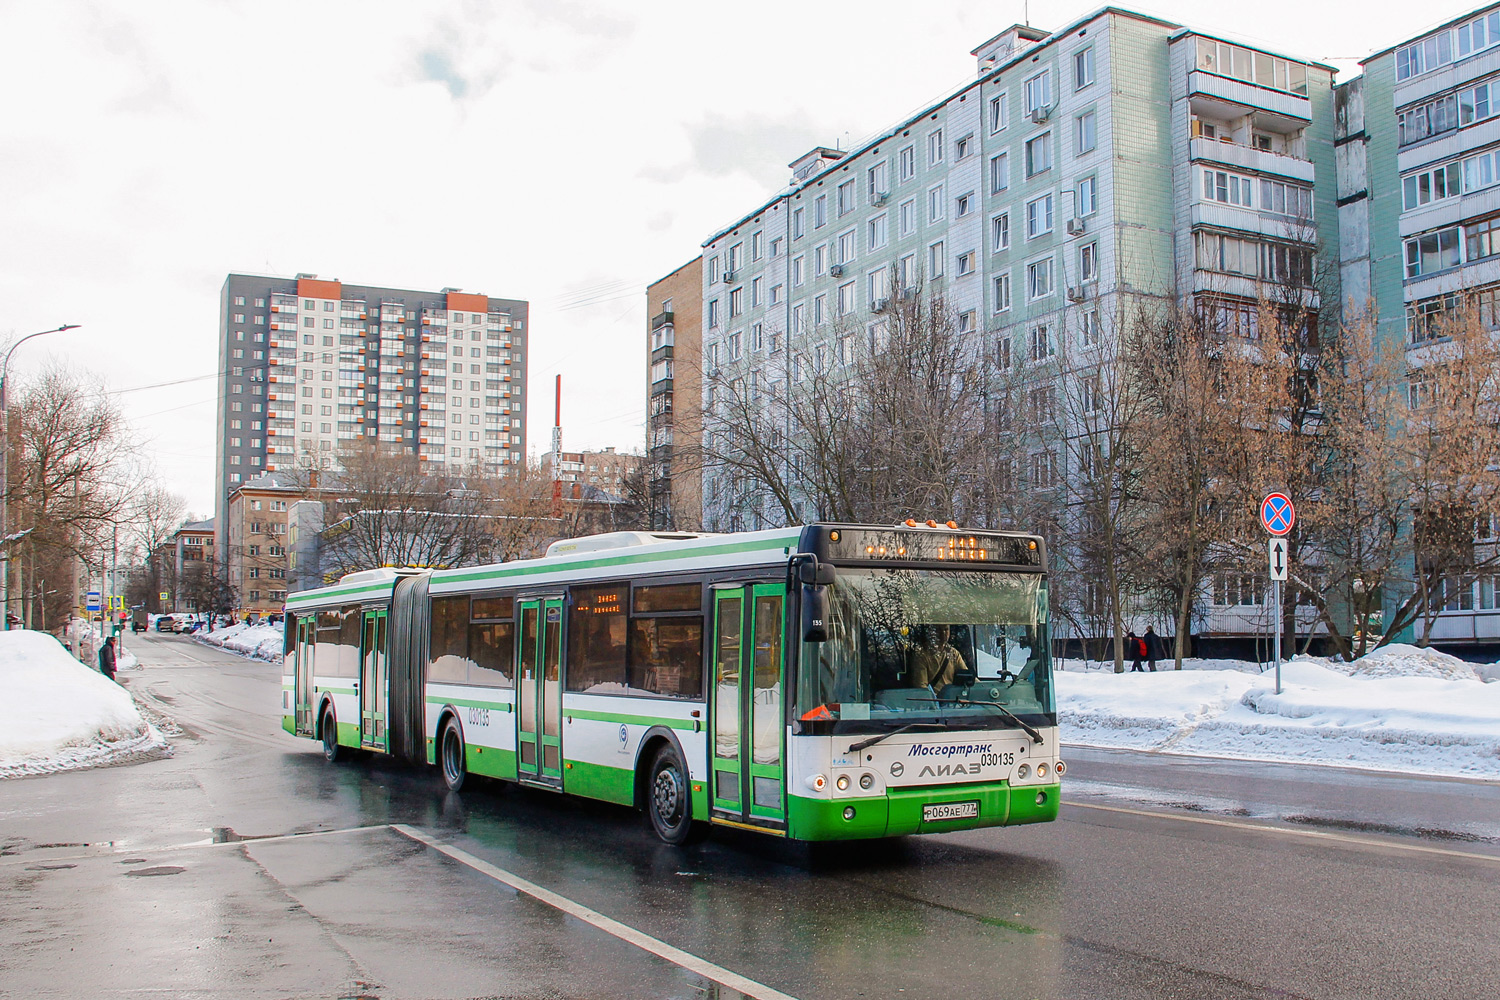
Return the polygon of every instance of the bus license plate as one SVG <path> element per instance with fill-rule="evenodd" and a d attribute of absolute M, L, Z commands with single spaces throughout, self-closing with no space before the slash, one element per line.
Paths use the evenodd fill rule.
<path fill-rule="evenodd" d="M 944 803 L 924 804 L 922 810 L 922 821 L 927 822 L 974 818 L 978 817 L 979 801 L 971 801 Z"/>

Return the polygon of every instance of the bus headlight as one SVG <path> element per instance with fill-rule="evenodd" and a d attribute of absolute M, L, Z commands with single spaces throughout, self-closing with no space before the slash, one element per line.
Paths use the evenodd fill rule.
<path fill-rule="evenodd" d="M 825 776 L 821 774 L 816 774 L 805 779 L 806 785 L 812 790 L 816 792 L 820 792 L 824 790 L 828 781 Z"/>
<path fill-rule="evenodd" d="M 865 773 L 860 776 L 859 782 L 861 789 L 868 790 L 872 788 L 874 783 L 874 778 L 872 774 L 868 773 Z"/>
<path fill-rule="evenodd" d="M 1048 771 L 1048 766 L 1044 761 L 1036 766 L 1036 774 L 1038 778 L 1044 778 Z"/>
<path fill-rule="evenodd" d="M 844 791 L 848 790 L 850 783 L 849 776 L 842 774 L 837 777 L 835 784 L 839 791 Z"/>
<path fill-rule="evenodd" d="M 1030 765 L 1026 763 L 1022 763 L 1017 768 L 1016 773 L 1017 779 L 1026 779 L 1030 773 Z"/>

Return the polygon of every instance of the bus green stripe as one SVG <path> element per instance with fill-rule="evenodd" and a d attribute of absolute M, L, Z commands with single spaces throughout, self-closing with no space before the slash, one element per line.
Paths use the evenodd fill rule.
<path fill-rule="evenodd" d="M 428 705 L 452 705 L 458 707 L 466 707 L 496 709 L 509 711 L 512 706 L 511 702 L 488 701 L 475 699 L 455 698 L 448 698 L 429 695 L 424 699 Z"/>
<path fill-rule="evenodd" d="M 789 534 L 785 537 L 705 546 L 685 550 L 633 552 L 621 555 L 605 556 L 564 563 L 546 563 L 538 561 L 531 565 L 510 567 L 502 566 L 464 571 L 454 570 L 434 574 L 429 586 L 434 588 L 443 584 L 488 581 L 501 581 L 516 577 L 655 562 L 691 559 L 765 550 L 788 549 L 788 542 L 796 540 L 796 534 Z"/>
<path fill-rule="evenodd" d="M 353 688 L 339 688 L 335 687 L 317 686 L 314 692 L 316 694 L 326 693 L 348 695 L 353 695 L 357 694 L 357 689 Z"/>
<path fill-rule="evenodd" d="M 661 718 L 600 711 L 574 710 L 564 707 L 563 714 L 568 717 L 589 721 L 597 721 L 644 726 L 661 726 L 677 730 L 694 731 L 694 726 L 700 724 L 702 720 Z"/>

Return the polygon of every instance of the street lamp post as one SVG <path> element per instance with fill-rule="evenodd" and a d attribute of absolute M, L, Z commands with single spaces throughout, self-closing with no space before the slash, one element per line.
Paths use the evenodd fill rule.
<path fill-rule="evenodd" d="M 0 420 L 3 424 L 3 430 L 0 434 L 0 537 L 0 562 L 0 609 L 4 610 L 0 617 L 0 629 L 10 630 L 9 557 L 8 507 L 8 461 L 11 444 L 8 407 L 6 400 L 6 385 L 10 358 L 16 349 L 25 341 L 44 335 L 78 328 L 79 324 L 66 324 L 55 328 L 37 332 L 22 337 L 11 346 L 0 363 Z"/>

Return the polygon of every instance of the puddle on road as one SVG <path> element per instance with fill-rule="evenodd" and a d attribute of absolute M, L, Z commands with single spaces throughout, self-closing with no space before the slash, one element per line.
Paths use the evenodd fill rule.
<path fill-rule="evenodd" d="M 243 835 L 236 832 L 232 827 L 213 827 L 211 831 L 212 843 L 230 843 L 265 839 L 274 835 L 269 834 L 257 835 Z"/>
<path fill-rule="evenodd" d="M 25 870 L 30 871 L 56 871 L 76 868 L 76 865 L 69 863 L 60 863 L 58 864 L 40 864 L 27 866 Z"/>
<path fill-rule="evenodd" d="M 134 869 L 125 873 L 127 877 L 140 877 L 167 876 L 180 874 L 186 871 L 186 867 L 167 865 L 165 866 L 156 866 L 140 869 Z"/>

